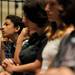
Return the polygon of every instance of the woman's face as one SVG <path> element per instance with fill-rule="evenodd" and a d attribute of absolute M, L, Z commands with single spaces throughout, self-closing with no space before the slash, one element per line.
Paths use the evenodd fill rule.
<path fill-rule="evenodd" d="M 24 17 L 23 20 L 24 24 L 25 22 L 25 27 L 28 27 L 29 33 L 30 35 L 35 32 L 38 32 L 39 27 L 34 23 L 31 21 L 26 17 Z"/>
<path fill-rule="evenodd" d="M 48 0 L 45 6 L 45 10 L 47 13 L 49 21 L 56 21 L 60 16 L 59 17 L 60 11 L 62 11 L 62 7 L 58 4 L 56 0 Z"/>
<path fill-rule="evenodd" d="M 3 29 L 2 32 L 4 37 L 10 37 L 16 33 L 17 32 L 18 32 L 17 28 L 13 26 L 15 25 L 13 23 L 10 19 L 6 19 L 3 25 Z"/>

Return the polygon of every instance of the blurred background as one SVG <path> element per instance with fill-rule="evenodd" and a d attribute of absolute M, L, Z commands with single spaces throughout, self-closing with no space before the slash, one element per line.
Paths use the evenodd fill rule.
<path fill-rule="evenodd" d="M 0 27 L 1 27 L 3 23 L 6 16 L 10 14 L 14 14 L 22 17 L 23 16 L 22 7 L 24 0 L 0 0 Z"/>

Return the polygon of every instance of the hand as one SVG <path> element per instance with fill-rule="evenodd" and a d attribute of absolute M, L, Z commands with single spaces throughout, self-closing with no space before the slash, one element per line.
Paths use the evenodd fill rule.
<path fill-rule="evenodd" d="M 23 28 L 20 34 L 20 36 L 28 36 L 29 32 L 29 30 L 26 26 L 26 28 Z"/>
<path fill-rule="evenodd" d="M 10 64 L 14 64 L 15 63 L 11 60 L 13 59 L 7 59 L 7 58 L 2 61 L 2 66 L 5 67 L 7 66 L 7 62 L 12 63 Z"/>
<path fill-rule="evenodd" d="M 27 39 L 29 35 L 29 31 L 27 27 L 25 28 L 23 28 L 19 36 L 18 37 L 17 42 L 19 45 L 20 41 L 21 43 L 26 39 Z"/>
<path fill-rule="evenodd" d="M 2 65 L 5 69 L 7 72 L 12 73 L 14 71 L 15 65 L 10 59 L 5 59 L 2 64 Z"/>

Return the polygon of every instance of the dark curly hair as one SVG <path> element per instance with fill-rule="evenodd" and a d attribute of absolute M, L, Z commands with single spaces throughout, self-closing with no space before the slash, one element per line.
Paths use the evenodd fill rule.
<path fill-rule="evenodd" d="M 64 21 L 66 23 L 71 24 L 71 23 L 75 25 L 75 0 L 57 0 L 59 4 L 61 4 L 63 7 L 64 11 L 61 15 L 61 17 Z"/>
<path fill-rule="evenodd" d="M 8 19 L 12 20 L 10 21 L 15 25 L 13 26 L 18 28 L 19 26 L 20 30 L 18 32 L 19 35 L 24 26 L 24 23 L 22 22 L 22 18 L 18 16 L 14 15 L 9 15 L 5 18 Z"/>
<path fill-rule="evenodd" d="M 45 10 L 44 11 L 44 7 L 43 9 L 42 6 L 39 1 L 40 0 L 25 0 L 23 8 L 24 13 L 27 18 L 31 21 L 37 24 L 38 28 L 39 26 L 40 28 L 45 26 L 48 22 L 48 18 Z"/>

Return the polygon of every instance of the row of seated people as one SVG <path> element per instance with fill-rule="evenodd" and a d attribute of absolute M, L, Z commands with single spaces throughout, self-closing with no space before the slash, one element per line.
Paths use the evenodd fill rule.
<path fill-rule="evenodd" d="M 8 15 L 6 18 L 2 28 L 2 34 L 3 38 L 1 41 L 1 70 L 0 75 L 47 75 L 45 74 L 50 75 L 74 75 L 75 69 L 75 64 L 74 60 L 75 54 L 74 55 L 75 36 L 74 25 L 75 23 L 74 18 L 75 20 L 74 12 L 75 6 L 74 8 L 75 2 L 74 0 L 53 0 L 35 0 L 33 1 L 29 0 L 25 0 L 23 8 L 24 16 L 23 21 L 20 17 L 13 15 Z"/>

